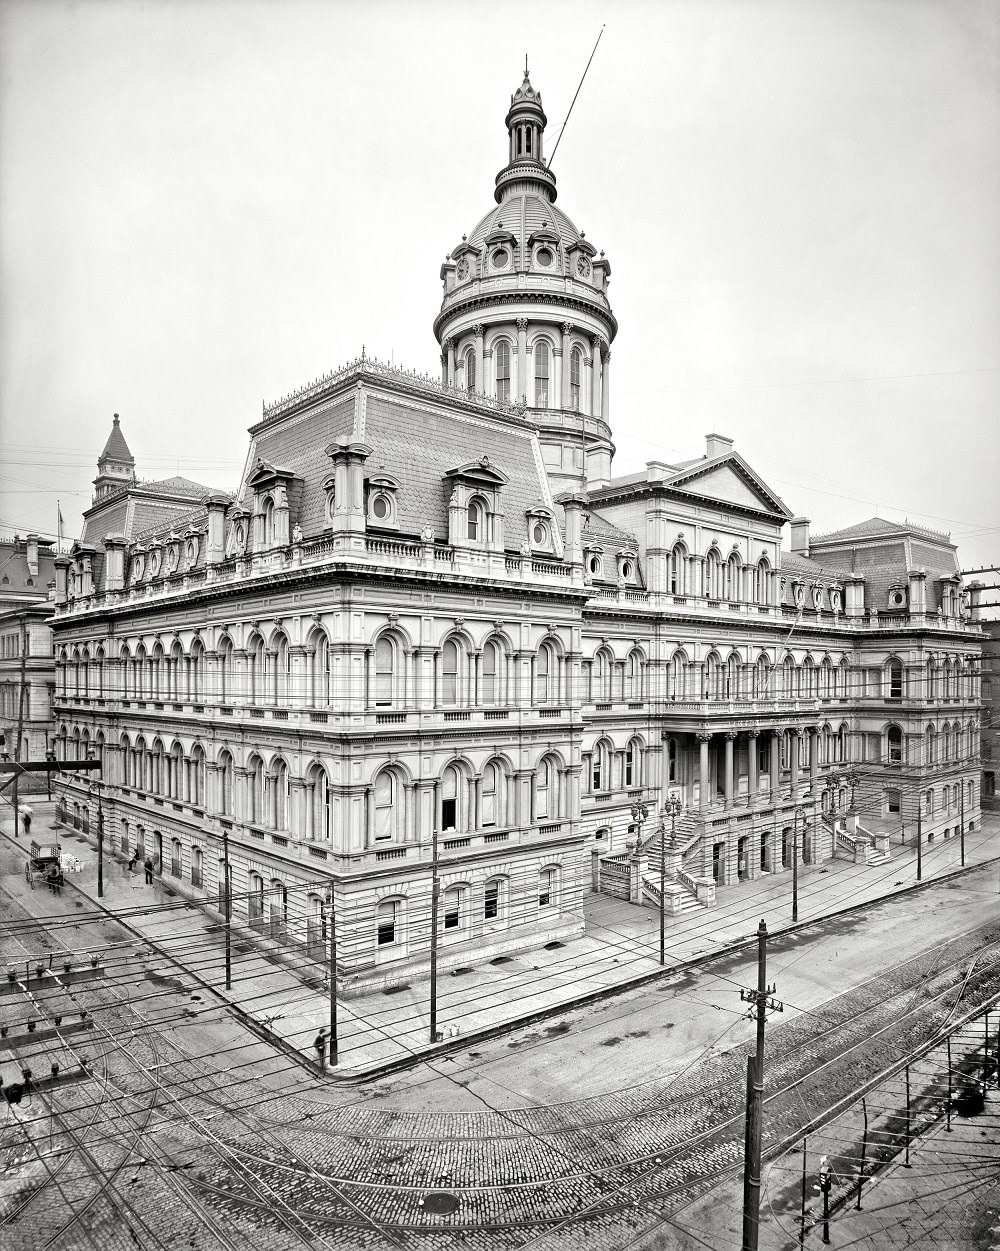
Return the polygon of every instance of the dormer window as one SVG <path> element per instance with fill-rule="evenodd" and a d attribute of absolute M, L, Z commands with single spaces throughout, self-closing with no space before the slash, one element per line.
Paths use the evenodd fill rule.
<path fill-rule="evenodd" d="M 544 246 L 537 249 L 535 260 L 538 266 L 543 268 L 547 268 L 551 267 L 554 261 L 554 255 L 550 248 Z"/>
<path fill-rule="evenodd" d="M 590 550 L 585 555 L 585 566 L 588 574 L 591 579 L 599 579 L 603 578 L 603 555 L 601 551 L 597 550 Z"/>
<path fill-rule="evenodd" d="M 532 545 L 537 548 L 544 548 L 548 546 L 549 540 L 549 533 L 547 525 L 541 521 L 537 521 L 533 524 L 531 533 L 532 541 Z"/>
<path fill-rule="evenodd" d="M 469 541 L 476 542 L 480 541 L 483 531 L 483 522 L 484 508 L 481 500 L 473 498 L 469 503 L 467 511 L 467 537 Z"/>
<path fill-rule="evenodd" d="M 491 263 L 493 268 L 497 270 L 503 270 L 507 268 L 510 260 L 510 253 L 504 248 L 496 248 L 491 256 Z"/>
<path fill-rule="evenodd" d="M 378 473 L 366 479 L 367 521 L 369 525 L 380 528 L 398 528 L 397 492 L 399 487 L 398 479 L 388 474 Z"/>

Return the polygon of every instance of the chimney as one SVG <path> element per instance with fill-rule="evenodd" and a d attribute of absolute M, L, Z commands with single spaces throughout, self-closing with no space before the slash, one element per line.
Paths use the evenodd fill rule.
<path fill-rule="evenodd" d="M 206 566 L 218 564 L 224 559 L 225 549 L 225 517 L 230 502 L 227 497 L 219 495 L 211 495 L 204 501 L 208 516 L 208 522 L 205 559 Z"/>
<path fill-rule="evenodd" d="M 706 458 L 711 459 L 725 455 L 732 451 L 733 443 L 733 439 L 714 433 L 706 434 Z"/>
<path fill-rule="evenodd" d="M 123 590 L 124 585 L 126 538 L 120 534 L 108 534 L 103 541 L 105 552 L 104 577 L 104 589 L 108 592 Z"/>
<path fill-rule="evenodd" d="M 65 605 L 69 598 L 69 583 L 68 572 L 72 562 L 68 556 L 60 555 L 55 558 L 54 564 L 56 572 L 56 587 L 55 600 L 58 605 Z"/>
<path fill-rule="evenodd" d="M 790 520 L 790 548 L 792 553 L 805 557 L 809 557 L 809 535 L 810 519 L 803 517 L 797 517 Z"/>
<path fill-rule="evenodd" d="M 37 577 L 38 573 L 38 534 L 28 534 L 26 537 L 26 555 L 28 571 L 32 576 Z"/>
<path fill-rule="evenodd" d="M 575 566 L 582 566 L 583 560 L 582 535 L 582 525 L 583 513 L 588 503 L 588 497 L 581 493 L 574 493 L 559 498 L 564 507 L 565 527 L 565 560 Z"/>

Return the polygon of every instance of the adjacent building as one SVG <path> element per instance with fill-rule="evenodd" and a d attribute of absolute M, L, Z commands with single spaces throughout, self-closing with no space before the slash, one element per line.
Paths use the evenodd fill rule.
<path fill-rule="evenodd" d="M 220 905 L 228 868 L 236 917 L 323 960 L 333 912 L 345 992 L 412 977 L 428 963 L 434 890 L 439 940 L 446 965 L 581 934 L 583 893 L 599 887 L 658 907 L 660 854 L 667 856 L 669 909 L 710 904 L 716 887 L 830 858 L 839 846 L 884 854 L 886 834 L 944 836 L 979 823 L 978 715 L 980 634 L 960 596 L 956 552 L 946 535 L 877 520 L 815 538 L 724 435 L 712 432 L 688 460 L 615 477 L 610 398 L 610 350 L 618 329 L 609 301 L 610 262 L 556 205 L 556 179 L 545 163 L 542 100 L 526 76 L 507 113 L 508 159 L 495 180 L 494 205 L 441 267 L 440 380 L 395 369 L 365 356 L 268 406 L 251 429 L 246 468 L 235 497 L 179 480 L 140 485 L 116 417 L 80 543 L 58 565 L 56 632 L 58 751 L 66 759 L 92 750 L 101 759 L 106 828 L 122 849 L 153 855 L 159 871 L 211 907 Z M 67 778 L 64 803 L 82 816 L 90 804 L 86 779 Z"/>
<path fill-rule="evenodd" d="M 13 760 L 43 760 L 53 734 L 51 703 L 55 680 L 52 637 L 49 621 L 53 613 L 56 587 L 53 542 L 33 534 L 15 536 L 0 541 L 0 752 Z M 22 780 L 20 786 L 32 788 L 32 779 Z"/>

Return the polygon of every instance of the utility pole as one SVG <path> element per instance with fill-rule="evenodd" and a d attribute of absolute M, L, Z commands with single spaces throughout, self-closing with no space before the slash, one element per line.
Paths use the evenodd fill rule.
<path fill-rule="evenodd" d="M 27 635 L 24 615 L 19 616 L 20 675 L 18 693 L 18 708 L 17 729 L 13 757 L 15 764 L 20 762 L 21 749 L 23 733 L 24 703 L 26 676 L 26 659 Z M 13 782 L 13 822 L 15 839 L 19 837 L 18 827 L 19 815 L 19 774 L 15 771 Z"/>
<path fill-rule="evenodd" d="M 661 821 L 660 832 L 661 836 L 660 865 L 660 960 L 661 967 L 665 964 L 665 855 L 664 836 L 665 832 Z M 673 852 L 676 848 L 676 817 L 681 808 L 681 803 L 677 796 L 673 795 L 667 801 L 665 808 L 671 819 L 670 847 Z"/>
<path fill-rule="evenodd" d="M 228 837 L 228 829 L 223 824 L 223 840 L 224 862 L 223 868 L 224 878 L 224 907 L 225 929 L 225 986 L 228 991 L 232 988 L 231 965 L 231 888 Z"/>
<path fill-rule="evenodd" d="M 922 798 L 918 792 L 917 815 L 917 881 L 922 881 L 922 812 L 921 808 Z"/>
<path fill-rule="evenodd" d="M 104 890 L 103 863 L 104 829 L 104 821 L 102 795 L 103 781 L 95 778 L 88 789 L 96 792 L 98 808 L 97 818 L 98 853 L 97 876 L 97 890 L 99 898 L 103 898 Z"/>
<path fill-rule="evenodd" d="M 964 779 L 959 782 L 960 790 L 960 842 L 961 864 L 964 868 L 966 862 L 965 853 L 965 823 L 964 804 L 965 784 Z"/>
<path fill-rule="evenodd" d="M 328 890 L 330 929 L 330 957 L 329 972 L 330 994 L 330 1036 L 329 1045 L 330 1067 L 337 1066 L 338 1059 L 337 970 L 335 883 L 332 877 Z"/>
<path fill-rule="evenodd" d="M 772 997 L 777 986 L 766 984 L 766 951 L 767 931 L 765 922 L 762 918 L 757 931 L 758 945 L 758 980 L 756 989 L 740 989 L 741 1000 L 749 1004 L 748 1016 L 756 1021 L 756 1054 L 748 1058 L 742 1251 L 757 1251 L 759 1226 L 764 1056 L 764 1031 L 766 1009 L 783 1012 L 783 1004 Z"/>
<path fill-rule="evenodd" d="M 798 823 L 800 814 L 803 818 L 803 823 L 805 827 L 805 811 L 801 806 L 797 806 L 794 811 L 793 824 L 793 885 L 792 908 L 792 922 L 797 924 L 798 918 Z"/>
<path fill-rule="evenodd" d="M 435 821 L 432 837 L 432 854 L 431 877 L 432 886 L 431 905 L 430 966 L 430 1043 L 438 1042 L 437 1019 L 437 972 L 438 950 L 438 918 L 440 885 L 438 875 L 438 837 L 437 822 Z"/>

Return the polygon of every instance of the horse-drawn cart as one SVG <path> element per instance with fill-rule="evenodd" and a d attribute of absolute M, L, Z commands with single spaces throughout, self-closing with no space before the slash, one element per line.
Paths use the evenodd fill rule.
<path fill-rule="evenodd" d="M 46 882 L 52 869 L 56 878 L 61 875 L 60 846 L 56 843 L 40 844 L 32 839 L 30 846 L 30 857 L 25 863 L 25 877 L 33 890 L 36 881 Z"/>

